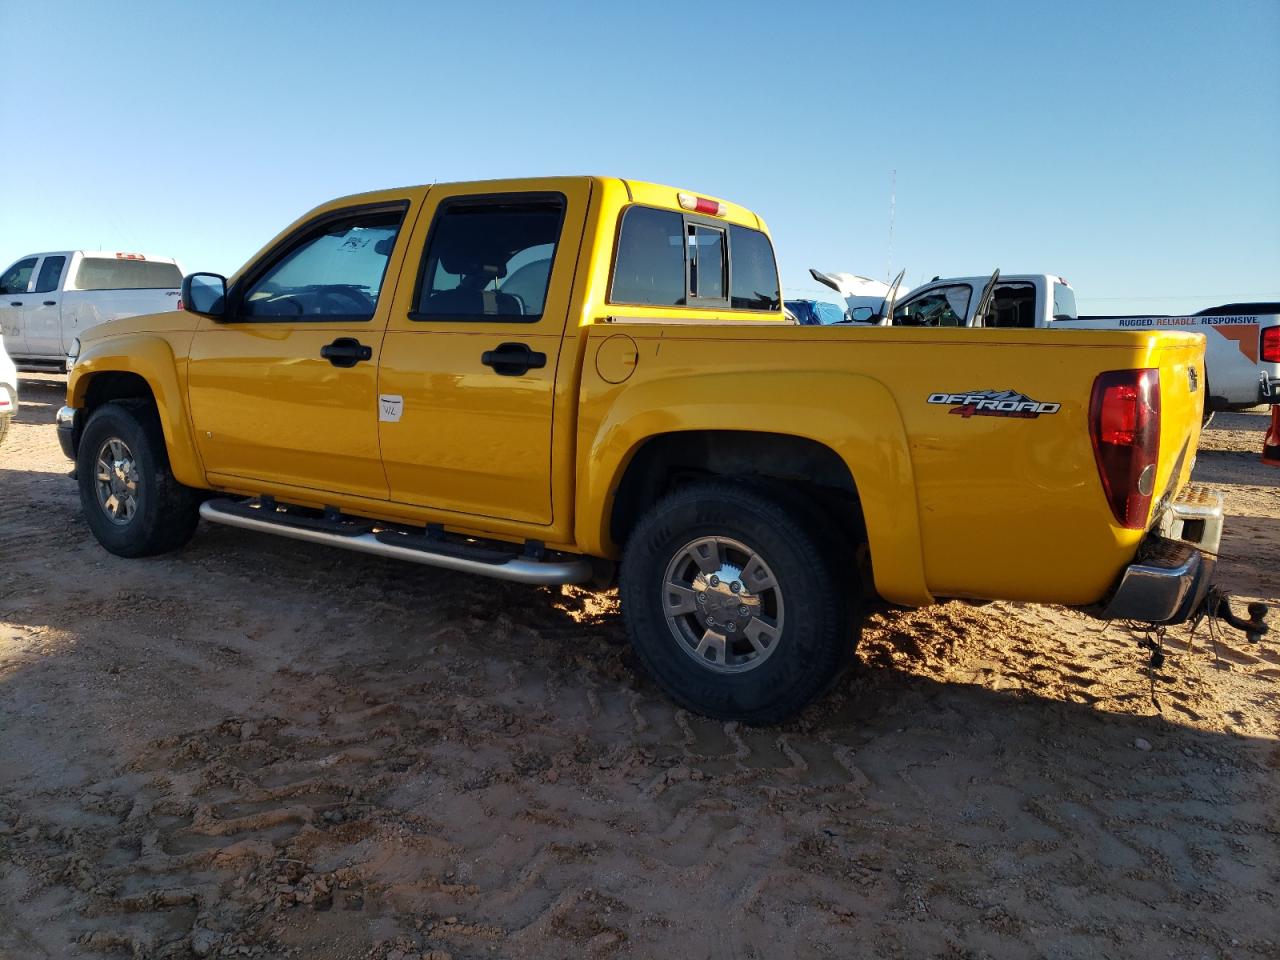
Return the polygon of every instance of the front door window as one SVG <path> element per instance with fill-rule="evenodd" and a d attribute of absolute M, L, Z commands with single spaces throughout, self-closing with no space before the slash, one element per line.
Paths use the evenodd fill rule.
<path fill-rule="evenodd" d="M 16 263 L 0 277 L 0 294 L 16 295 L 25 294 L 28 290 L 30 279 L 37 262 L 37 258 L 32 257 L 20 261 Z"/>
<path fill-rule="evenodd" d="M 966 284 L 945 287 L 930 291 L 895 308 L 892 321 L 895 326 L 938 327 L 965 327 L 972 289 Z"/>
<path fill-rule="evenodd" d="M 254 280 L 243 295 L 241 314 L 246 318 L 289 319 L 327 321 L 372 319 L 379 298 L 389 258 L 403 218 L 403 211 L 395 210 L 330 219 L 302 239 Z"/>

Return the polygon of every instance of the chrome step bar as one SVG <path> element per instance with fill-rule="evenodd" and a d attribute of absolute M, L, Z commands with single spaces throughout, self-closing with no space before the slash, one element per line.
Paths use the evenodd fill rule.
<path fill-rule="evenodd" d="M 353 536 L 297 527 L 220 510 L 215 500 L 201 503 L 200 514 L 204 520 L 234 527 L 421 564 L 527 584 L 552 585 L 584 583 L 593 577 L 593 568 L 589 560 L 581 557 L 547 560 L 519 557 L 500 563 L 495 563 L 426 550 L 419 547 L 401 546 L 378 539 L 376 533 L 367 533 Z"/>

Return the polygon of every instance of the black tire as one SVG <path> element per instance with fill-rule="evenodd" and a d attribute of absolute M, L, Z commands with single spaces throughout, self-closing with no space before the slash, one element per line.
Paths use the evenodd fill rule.
<path fill-rule="evenodd" d="M 641 519 L 626 543 L 620 577 L 624 622 L 638 657 L 661 689 L 679 705 L 705 716 L 754 724 L 777 724 L 797 714 L 841 674 L 856 648 L 862 617 L 857 589 L 845 581 L 853 559 L 816 521 L 817 514 L 765 489 L 727 481 L 690 485 L 662 499 Z M 668 620 L 668 606 L 689 602 L 684 588 L 667 586 L 672 581 L 687 582 L 689 574 L 667 576 L 680 568 L 682 555 L 701 568 L 685 548 L 703 538 L 719 538 L 717 556 L 734 558 L 733 541 L 746 547 L 766 564 L 776 586 L 775 611 L 776 635 L 763 655 L 748 635 L 756 619 L 740 620 L 733 636 L 723 615 L 716 629 L 726 642 L 724 652 L 709 646 L 701 658 L 692 647 L 713 603 L 730 617 L 748 610 L 724 605 L 725 597 L 710 595 L 710 573 L 700 588 L 694 576 L 693 591 L 709 594 L 695 613 L 678 613 Z M 765 621 L 771 590 L 752 591 L 744 564 L 739 585 L 756 602 Z"/>
<path fill-rule="evenodd" d="M 179 483 L 172 474 L 157 412 L 152 404 L 143 400 L 123 400 L 104 404 L 91 415 L 81 436 L 77 453 L 76 472 L 82 507 L 88 525 L 102 546 L 117 556 L 132 558 L 154 555 L 177 549 L 190 540 L 198 521 L 199 492 Z M 105 444 L 114 439 L 120 441 L 131 455 L 134 507 L 120 522 L 114 522 L 100 499 L 97 463 Z"/>
<path fill-rule="evenodd" d="M 1202 430 L 1208 427 L 1213 418 L 1216 411 L 1212 396 L 1209 391 L 1209 382 L 1206 370 L 1201 387 L 1202 395 L 1203 399 L 1202 404 Z"/>

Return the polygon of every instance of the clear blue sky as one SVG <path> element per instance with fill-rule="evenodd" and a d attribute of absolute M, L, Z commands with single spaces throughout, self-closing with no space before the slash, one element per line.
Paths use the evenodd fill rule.
<path fill-rule="evenodd" d="M 0 269 L 24 253 L 61 248 L 137 249 L 177 256 L 187 268 L 231 272 L 282 227 L 313 205 L 345 193 L 427 181 L 554 173 L 605 173 L 669 183 L 742 202 L 770 221 L 788 295 L 813 292 L 808 266 L 884 276 L 888 268 L 890 170 L 898 171 L 894 259 L 911 285 L 939 273 L 1060 272 L 1076 287 L 1083 312 L 1182 312 L 1233 299 L 1280 299 L 1280 0 L 1043 3 L 647 2 L 634 4 L 432 3 L 28 3 L 0 0 L 0 90 L 9 106 L 0 163 Z"/>

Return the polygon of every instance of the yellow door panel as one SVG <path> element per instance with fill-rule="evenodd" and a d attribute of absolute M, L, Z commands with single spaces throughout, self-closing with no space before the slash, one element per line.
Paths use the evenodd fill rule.
<path fill-rule="evenodd" d="M 520 331 L 389 331 L 384 346 L 380 394 L 403 397 L 400 422 L 380 422 L 387 479 L 395 501 L 452 511 L 543 524 L 550 522 L 550 453 L 552 426 L 551 406 L 560 340 L 559 335 L 530 335 Z M 533 351 L 546 355 L 546 366 L 518 377 L 502 377 L 480 361 L 483 354 L 516 337 Z"/>
<path fill-rule="evenodd" d="M 189 405 L 197 443 L 210 476 L 306 488 L 334 495 L 346 494 L 385 500 L 389 494 L 378 446 L 378 364 L 387 323 L 413 223 L 426 187 L 362 197 L 364 202 L 326 205 L 299 221 L 236 277 L 228 293 L 226 313 L 218 320 L 203 318 L 190 345 L 188 379 Z"/>
<path fill-rule="evenodd" d="M 562 339 L 570 309 L 575 268 L 591 189 L 587 177 L 434 187 L 410 243 L 406 272 L 419 274 L 399 284 L 380 363 L 379 395 L 400 399 L 399 418 L 379 422 L 382 458 L 393 502 L 538 525 L 551 524 L 553 406 Z M 560 205 L 559 242 L 545 260 L 521 239 L 523 227 L 489 220 L 481 230 L 458 226 L 459 210 L 477 216 L 499 216 L 490 206 Z M 490 238 L 503 230 L 511 234 L 514 252 L 493 250 Z M 428 248 L 437 237 L 451 239 L 447 250 Z M 503 363 L 527 352 L 531 364 Z M 543 279 L 534 284 L 528 277 L 539 270 Z"/>
<path fill-rule="evenodd" d="M 372 323 L 328 324 L 220 323 L 205 321 L 191 345 L 188 386 L 191 412 L 198 447 L 208 473 L 386 499 L 387 487 L 378 449 L 376 398 L 378 357 L 384 332 Z M 350 338 L 370 348 L 371 359 L 348 368 L 337 367 L 321 357 L 322 348 L 340 338 Z"/>

